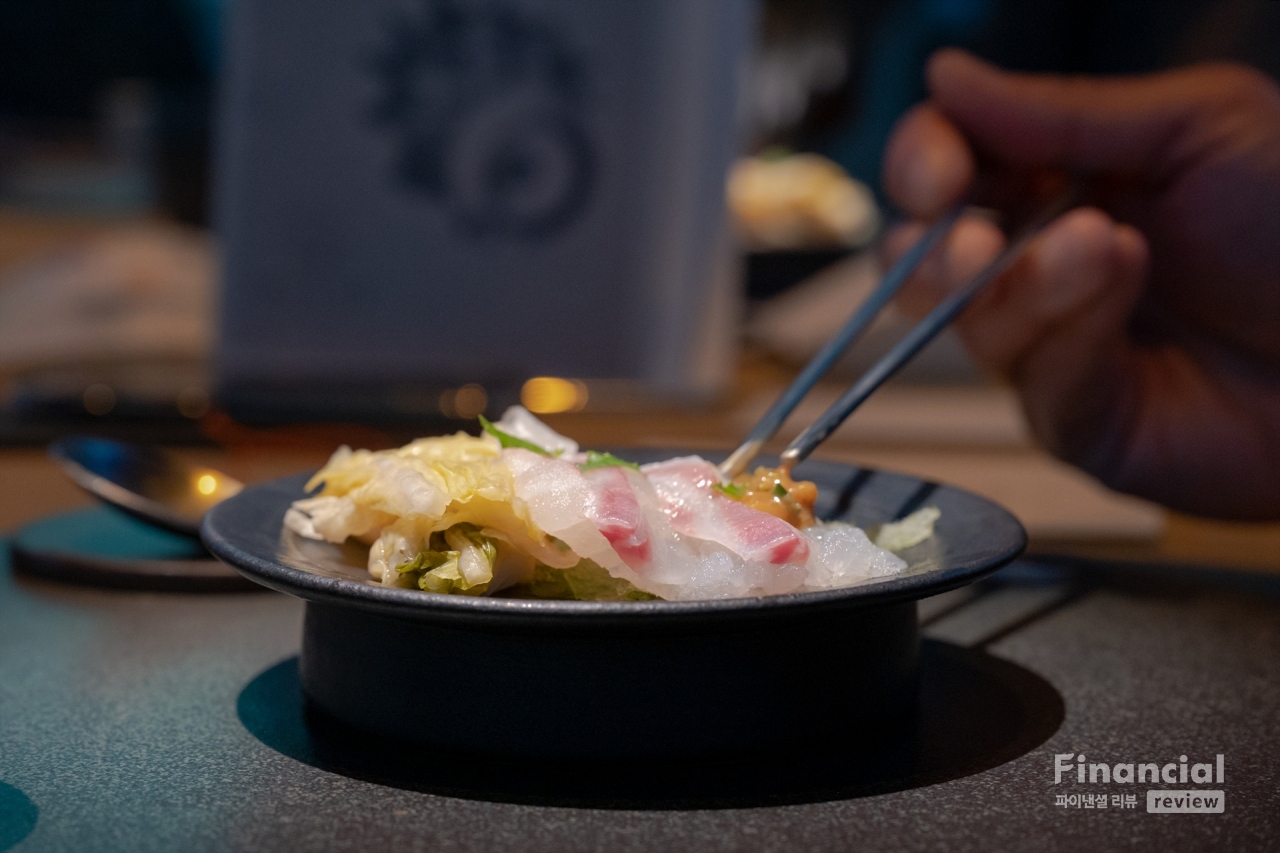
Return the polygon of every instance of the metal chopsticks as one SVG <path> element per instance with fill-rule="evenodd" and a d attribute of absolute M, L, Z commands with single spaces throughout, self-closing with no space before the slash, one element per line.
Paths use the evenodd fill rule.
<path fill-rule="evenodd" d="M 1029 243 L 1050 223 L 1074 204 L 1079 194 L 1079 183 L 1074 181 L 1069 188 L 1057 196 L 1029 222 L 996 258 L 974 276 L 965 286 L 948 296 L 868 371 L 834 404 L 817 420 L 791 442 L 782 454 L 780 465 L 786 471 L 809 456 L 859 405 L 917 354 L 962 312 L 979 292 L 1003 273 L 1015 262 Z"/>
<path fill-rule="evenodd" d="M 729 479 L 742 472 L 816 383 L 870 324 L 906 281 L 925 257 L 950 231 L 966 207 L 966 200 L 955 205 L 933 224 L 885 274 L 878 286 L 858 307 L 838 333 L 826 343 L 756 424 L 744 441 L 719 467 L 722 476 Z"/>
<path fill-rule="evenodd" d="M 1035 236 L 1076 202 L 1081 187 L 1078 181 L 1058 195 L 1018 232 L 1003 251 L 961 288 L 947 297 L 871 368 L 817 420 L 791 442 L 781 456 L 781 465 L 786 471 L 806 458 L 866 399 L 916 355 L 962 312 L 979 292 L 1009 268 Z M 963 203 L 951 209 L 890 269 L 878 289 L 861 305 L 839 333 L 815 357 L 752 430 L 745 442 L 719 467 L 723 477 L 730 478 L 742 472 L 809 390 L 898 290 L 932 248 L 951 230 L 963 209 Z"/>

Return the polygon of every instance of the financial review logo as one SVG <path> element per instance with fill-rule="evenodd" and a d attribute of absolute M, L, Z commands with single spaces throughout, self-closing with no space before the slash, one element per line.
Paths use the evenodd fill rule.
<path fill-rule="evenodd" d="M 473 233 L 521 237 L 543 237 L 569 224 L 583 213 L 594 183 L 595 156 L 582 119 L 586 85 L 585 64 L 551 23 L 499 2 L 457 2 L 453 0 L 421 0 L 394 19 L 374 63 L 382 91 L 374 113 L 375 122 L 398 133 L 397 175 L 405 186 L 441 204 L 464 229 Z"/>
<path fill-rule="evenodd" d="M 1093 789 L 1081 792 L 1077 789 L 1055 793 L 1055 806 L 1066 808 L 1105 809 L 1135 809 L 1139 801 L 1138 794 L 1111 787 L 1117 785 L 1144 785 L 1174 786 L 1187 784 L 1208 785 L 1222 785 L 1225 781 L 1225 755 L 1216 754 L 1211 761 L 1197 762 L 1182 753 L 1176 761 L 1150 762 L 1088 762 L 1085 756 L 1072 753 L 1056 753 L 1054 757 L 1054 785 L 1083 785 Z M 1221 789 L 1176 789 L 1161 787 L 1147 790 L 1145 800 L 1147 813 L 1177 813 L 1220 814 L 1225 811 L 1225 792 Z"/>

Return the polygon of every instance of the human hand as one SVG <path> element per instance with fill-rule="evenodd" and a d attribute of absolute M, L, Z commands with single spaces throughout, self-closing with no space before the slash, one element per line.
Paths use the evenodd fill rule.
<path fill-rule="evenodd" d="M 886 149 L 883 183 L 893 200 L 916 220 L 934 219 L 969 190 L 979 172 L 1006 186 L 1010 175 L 1044 167 L 1088 174 L 1094 207 L 1076 208 L 1045 229 L 1011 269 L 985 290 L 957 321 L 957 331 L 981 365 L 1015 386 L 1035 435 L 1055 454 L 1085 469 L 1112 487 L 1197 514 L 1244 519 L 1280 518 L 1280 86 L 1257 71 L 1222 63 L 1133 78 L 1073 78 L 1005 73 L 958 50 L 940 51 L 926 70 L 932 99 L 903 116 Z M 990 221 L 966 216 L 906 287 L 900 300 L 908 311 L 925 311 L 982 267 L 1004 246 L 1004 236 Z M 891 234 L 885 250 L 891 259 L 905 251 L 925 226 L 912 223 Z"/>

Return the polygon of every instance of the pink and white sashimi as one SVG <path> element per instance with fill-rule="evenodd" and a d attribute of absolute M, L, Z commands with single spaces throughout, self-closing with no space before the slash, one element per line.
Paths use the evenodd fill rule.
<path fill-rule="evenodd" d="M 840 587 L 901 572 L 907 563 L 871 542 L 861 529 L 842 523 L 818 524 L 802 529 L 734 499 L 713 464 L 693 455 L 638 467 L 606 454 L 582 453 L 573 441 L 556 433 L 521 407 L 513 407 L 478 438 L 463 434 L 418 440 L 396 450 L 373 452 L 340 448 L 307 487 L 324 486 L 315 496 L 296 501 L 285 516 L 286 529 L 305 537 L 339 543 L 352 536 L 370 545 L 368 571 L 379 583 L 443 593 L 490 594 L 512 587 L 562 580 L 575 597 L 613 598 L 658 597 L 674 600 L 740 597 Z"/>

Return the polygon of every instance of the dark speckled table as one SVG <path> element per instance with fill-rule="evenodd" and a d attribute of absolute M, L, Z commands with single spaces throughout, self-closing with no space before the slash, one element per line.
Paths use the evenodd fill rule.
<path fill-rule="evenodd" d="M 665 791 L 619 784 L 603 799 L 565 774 L 477 764 L 461 775 L 427 756 L 395 758 L 328 731 L 303 714 L 292 673 L 303 613 L 299 602 L 271 592 L 193 595 L 95 590 L 15 577 L 0 565 L 0 851 L 376 850 L 581 851 L 918 850 L 1280 850 L 1280 582 L 1252 575 L 1021 562 L 981 585 L 921 603 L 926 645 L 922 720 L 909 750 L 880 754 L 872 771 L 850 771 L 843 757 L 814 754 L 759 762 L 769 774 L 795 773 L 795 786 L 713 788 L 725 779 L 698 768 L 635 771 L 682 774 Z M 1209 761 L 1224 755 L 1225 779 L 1220 785 L 1054 782 L 1054 753 L 1083 753 L 1094 763 Z M 1148 814 L 1148 788 L 1225 790 L 1223 814 Z M 1107 809 L 1056 805 L 1059 796 L 1107 794 Z M 822 727 L 839 721 L 801 720 L 789 724 Z M 1135 809 L 1110 803 L 1135 794 Z M 626 776 L 627 768 L 592 769 Z M 809 772 L 831 784 L 809 784 Z"/>

